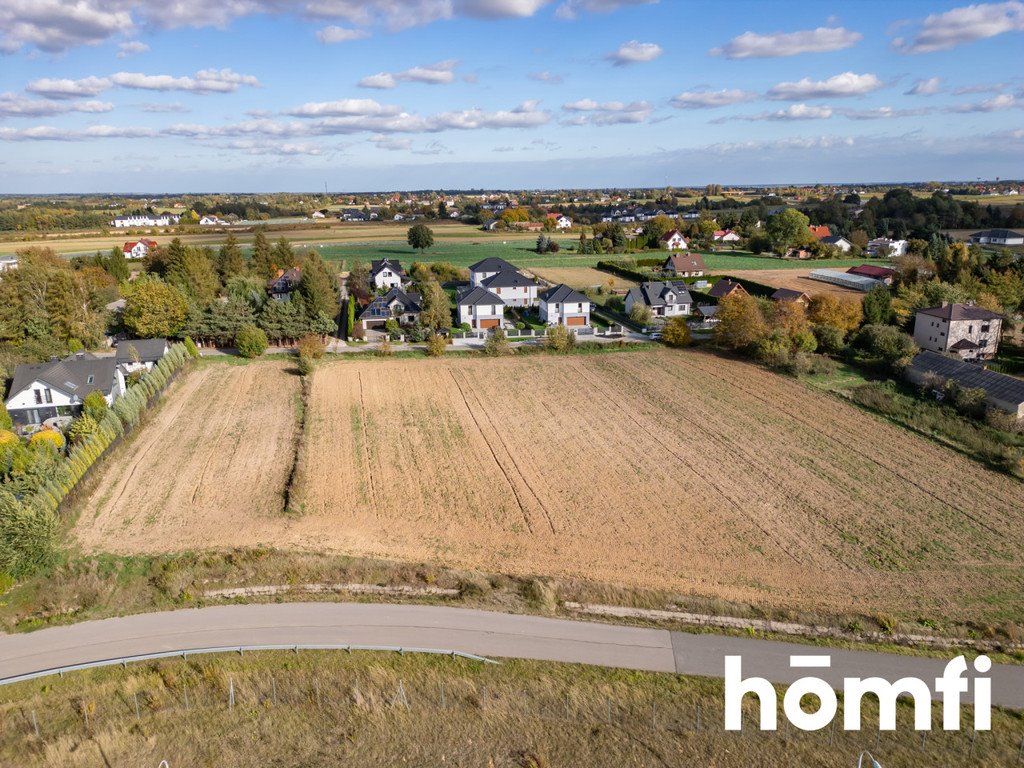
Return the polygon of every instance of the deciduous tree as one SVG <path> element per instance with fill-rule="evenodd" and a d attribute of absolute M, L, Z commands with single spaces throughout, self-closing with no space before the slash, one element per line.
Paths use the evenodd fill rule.
<path fill-rule="evenodd" d="M 421 251 L 432 247 L 434 243 L 434 236 L 432 230 L 424 224 L 417 224 L 409 228 L 407 235 L 408 244 L 413 248 Z"/>
<path fill-rule="evenodd" d="M 721 300 L 718 312 L 716 316 L 719 320 L 714 333 L 716 343 L 728 349 L 738 350 L 751 348 L 768 334 L 768 326 L 756 298 L 749 295 L 727 297 Z"/>
<path fill-rule="evenodd" d="M 127 299 L 123 315 L 123 321 L 126 328 L 138 338 L 173 337 L 184 327 L 188 312 L 188 302 L 179 289 L 155 277 L 141 279 L 136 282 L 130 295 Z"/>

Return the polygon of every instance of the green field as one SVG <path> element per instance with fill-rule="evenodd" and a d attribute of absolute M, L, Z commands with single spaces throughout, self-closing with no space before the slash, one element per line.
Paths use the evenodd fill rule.
<path fill-rule="evenodd" d="M 881 260 L 871 260 L 866 257 L 851 259 L 827 259 L 796 261 L 767 256 L 760 256 L 745 252 L 719 252 L 715 253 L 701 253 L 707 268 L 712 271 L 727 270 L 797 269 L 846 268 L 874 261 L 885 263 Z"/>

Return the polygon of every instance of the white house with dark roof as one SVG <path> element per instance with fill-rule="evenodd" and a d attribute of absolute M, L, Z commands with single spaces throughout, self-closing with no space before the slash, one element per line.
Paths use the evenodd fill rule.
<path fill-rule="evenodd" d="M 16 427 L 37 426 L 52 420 L 62 421 L 70 419 L 80 414 L 85 397 L 94 391 L 99 391 L 110 405 L 125 389 L 124 377 L 114 357 L 99 358 L 88 353 L 80 352 L 64 359 L 38 364 L 23 364 L 17 366 L 5 405 Z"/>
<path fill-rule="evenodd" d="M 481 281 L 480 286 L 500 297 L 506 306 L 525 307 L 533 306 L 537 303 L 538 287 L 537 281 L 513 270 L 503 270 Z"/>
<path fill-rule="evenodd" d="M 590 301 L 586 296 L 564 284 L 559 284 L 541 293 L 539 297 L 539 312 L 541 319 L 549 325 L 584 326 L 589 326 L 591 306 Z"/>
<path fill-rule="evenodd" d="M 624 305 L 626 313 L 630 313 L 633 307 L 638 303 L 649 307 L 655 317 L 664 318 L 690 315 L 693 307 L 693 301 L 685 283 L 664 281 L 665 282 L 644 282 L 640 286 L 630 289 L 625 298 Z"/>
<path fill-rule="evenodd" d="M 118 342 L 115 360 L 123 375 L 127 376 L 137 371 L 149 371 L 169 352 L 170 346 L 165 338 L 158 338 L 154 339 L 141 339 L 123 340 Z"/>
<path fill-rule="evenodd" d="M 360 314 L 358 319 L 364 330 L 383 328 L 389 319 L 395 319 L 403 326 L 412 325 L 417 322 L 422 311 L 421 303 L 422 299 L 421 295 L 416 293 L 406 293 L 400 288 L 392 288 L 385 296 L 376 297 Z"/>
<path fill-rule="evenodd" d="M 476 330 L 483 330 L 500 327 L 504 318 L 504 310 L 505 304 L 502 298 L 483 287 L 478 286 L 465 289 L 456 299 L 458 324 L 466 323 Z"/>
<path fill-rule="evenodd" d="M 145 214 L 123 216 L 117 217 L 110 221 L 110 225 L 116 228 L 120 228 L 164 226 L 177 225 L 180 220 L 180 216 L 168 213 L 151 215 Z"/>
<path fill-rule="evenodd" d="M 1024 245 L 1024 234 L 1012 230 L 1004 229 L 992 229 L 976 232 L 970 235 L 968 239 L 970 243 L 997 245 L 1003 246 Z"/>
<path fill-rule="evenodd" d="M 965 360 L 985 360 L 994 357 L 998 349 L 1002 327 L 1002 316 L 984 308 L 966 304 L 946 304 L 942 306 L 922 309 L 915 315 L 914 342 L 920 349 L 955 354 Z"/>
<path fill-rule="evenodd" d="M 686 239 L 679 230 L 675 229 L 663 234 L 660 239 L 661 245 L 671 251 L 676 250 L 684 250 L 688 249 L 688 243 Z"/>
<path fill-rule="evenodd" d="M 836 249 L 844 253 L 849 252 L 853 247 L 853 243 L 841 235 L 830 235 L 821 238 L 820 242 L 823 244 Z"/>
<path fill-rule="evenodd" d="M 692 253 L 681 253 L 671 255 L 667 257 L 662 267 L 663 273 L 669 275 L 677 277 L 700 277 L 704 275 L 706 268 L 704 261 L 700 254 Z"/>
<path fill-rule="evenodd" d="M 518 271 L 516 267 L 503 259 L 496 257 L 489 257 L 469 266 L 470 287 L 480 287 L 484 281 L 500 272 L 507 271 L 516 272 Z"/>
<path fill-rule="evenodd" d="M 385 259 L 371 261 L 370 274 L 370 282 L 374 289 L 399 288 L 408 281 L 405 270 L 397 260 Z"/>

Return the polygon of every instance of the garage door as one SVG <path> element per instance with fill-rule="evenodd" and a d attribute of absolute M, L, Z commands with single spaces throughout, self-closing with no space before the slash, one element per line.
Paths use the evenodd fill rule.
<path fill-rule="evenodd" d="M 493 328 L 498 326 L 500 321 L 496 317 L 491 319 L 482 319 L 478 321 L 478 326 L 482 329 L 486 329 Z"/>
<path fill-rule="evenodd" d="M 582 316 L 572 316 L 566 318 L 566 325 L 571 326 L 585 326 L 585 318 Z"/>

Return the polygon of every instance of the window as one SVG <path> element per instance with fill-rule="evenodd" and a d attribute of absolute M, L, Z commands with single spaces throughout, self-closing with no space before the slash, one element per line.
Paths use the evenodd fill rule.
<path fill-rule="evenodd" d="M 95 377 L 93 375 L 89 375 L 87 379 L 87 384 L 89 384 L 90 385 L 94 383 L 94 379 Z"/>
<path fill-rule="evenodd" d="M 44 390 L 44 396 L 46 404 L 52 404 L 53 401 L 52 396 L 52 391 L 48 388 Z"/>
<path fill-rule="evenodd" d="M 34 394 L 35 402 L 37 404 L 42 404 L 43 402 L 42 395 L 42 391 L 37 389 L 38 390 L 33 390 Z"/>

